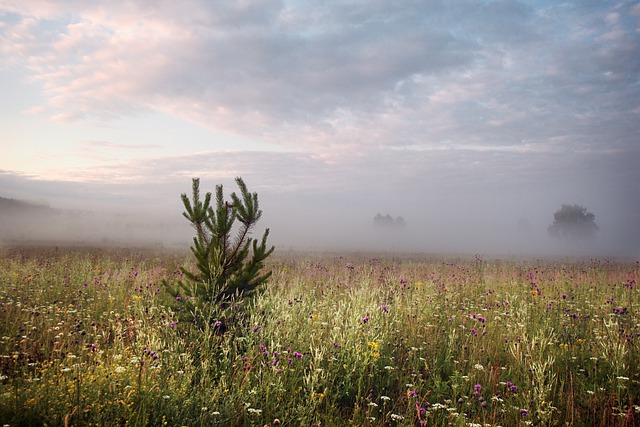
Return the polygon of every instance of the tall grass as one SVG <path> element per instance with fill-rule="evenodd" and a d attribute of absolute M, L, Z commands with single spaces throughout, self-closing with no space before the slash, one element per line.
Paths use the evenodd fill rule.
<path fill-rule="evenodd" d="M 638 302 L 638 264 L 600 260 L 486 260 L 482 258 L 378 257 L 363 255 L 277 255 L 268 267 L 274 271 L 265 292 L 252 302 L 233 308 L 224 330 L 214 323 L 199 329 L 173 312 L 179 301 L 172 301 L 159 284 L 180 274 L 177 267 L 191 262 L 186 254 L 123 250 L 4 250 L 0 257 L 0 420 L 7 425 L 263 426 L 267 424 L 296 426 L 535 425 L 614 426 L 637 425 L 640 419 L 638 352 L 640 329 Z"/>

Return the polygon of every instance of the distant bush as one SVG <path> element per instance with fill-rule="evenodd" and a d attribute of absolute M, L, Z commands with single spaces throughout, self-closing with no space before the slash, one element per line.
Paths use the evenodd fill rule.
<path fill-rule="evenodd" d="M 379 213 L 377 213 L 373 221 L 375 228 L 394 229 L 401 229 L 406 227 L 406 223 L 403 217 L 399 216 L 394 219 L 391 215 L 387 214 L 383 216 Z"/>

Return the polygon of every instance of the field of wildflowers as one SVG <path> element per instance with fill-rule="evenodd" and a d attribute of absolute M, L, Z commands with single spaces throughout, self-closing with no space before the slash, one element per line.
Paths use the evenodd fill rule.
<path fill-rule="evenodd" d="M 175 311 L 181 302 L 171 299 L 160 283 L 180 276 L 178 266 L 192 263 L 187 253 L 99 249 L 0 249 L 0 420 L 4 425 L 261 426 L 517 426 L 522 425 L 627 426 L 640 424 L 640 374 L 639 363 L 640 319 L 638 282 L 640 271 L 639 263 L 602 260 L 497 259 L 353 254 L 274 254 L 267 267 L 274 271 L 264 292 L 254 300 L 232 307 L 223 329 L 219 321 L 198 329 Z"/>

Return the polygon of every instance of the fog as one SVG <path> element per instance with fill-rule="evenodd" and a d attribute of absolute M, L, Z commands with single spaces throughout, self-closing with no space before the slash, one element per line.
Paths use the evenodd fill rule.
<path fill-rule="evenodd" d="M 260 237 L 260 228 L 271 228 L 271 243 L 281 250 L 413 252 L 518 255 L 640 256 L 640 31 L 640 5 L 637 1 L 559 2 L 546 1 L 418 2 L 373 1 L 301 2 L 296 0 L 155 2 L 137 0 L 109 3 L 62 0 L 0 3 L 0 198 L 36 202 L 46 207 L 0 212 L 1 242 L 65 242 L 73 244 L 189 246 L 192 231 L 182 216 L 179 194 L 190 190 L 192 177 L 201 177 L 203 191 L 224 183 L 226 191 L 236 191 L 233 178 L 240 175 L 259 196 L 264 214 L 254 235 Z M 594 213 L 600 230 L 592 243 L 551 241 L 546 232 L 561 204 L 577 204 Z M 372 224 L 377 213 L 405 219 L 404 229 L 382 230 Z"/>
<path fill-rule="evenodd" d="M 461 198 L 444 198 L 438 203 L 427 203 L 419 200 L 411 202 L 395 200 L 392 194 L 385 194 L 381 201 L 371 194 L 356 193 L 349 197 L 338 194 L 276 192 L 266 189 L 258 194 L 263 215 L 252 236 L 260 239 L 265 227 L 270 228 L 269 244 L 276 246 L 277 252 L 298 251 L 320 251 L 405 253 L 549 256 L 558 255 L 612 257 L 640 257 L 638 220 L 628 212 L 628 218 L 600 204 L 583 205 L 596 214 L 596 222 L 600 229 L 592 241 L 578 243 L 559 241 L 548 236 L 547 230 L 560 203 L 533 201 L 540 209 L 533 210 L 519 202 L 517 198 L 501 198 L 489 193 Z M 137 206 L 132 206 L 130 198 L 107 193 L 90 203 L 81 194 L 77 195 L 77 203 L 73 204 L 73 193 L 67 188 L 65 198 L 24 203 L 6 199 L 0 208 L 0 244 L 96 245 L 103 246 L 139 247 L 144 246 L 183 249 L 189 246 L 194 233 L 188 222 L 182 215 L 183 209 L 177 188 L 166 194 L 139 198 Z M 375 214 L 403 217 L 406 226 L 386 228 L 374 225 Z M 236 189 L 229 183 L 225 188 L 225 196 Z M 29 183 L 36 189 L 38 183 Z M 203 192 L 214 188 L 202 188 Z"/>

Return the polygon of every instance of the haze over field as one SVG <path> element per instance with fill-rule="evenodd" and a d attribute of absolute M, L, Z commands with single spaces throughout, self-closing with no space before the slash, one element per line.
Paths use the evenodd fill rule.
<path fill-rule="evenodd" d="M 151 224 L 162 224 L 151 237 L 169 242 L 189 241 L 190 233 L 181 216 L 180 193 L 190 191 L 191 177 L 201 177 L 204 190 L 223 182 L 227 193 L 235 190 L 233 177 L 242 176 L 251 191 L 258 191 L 264 215 L 260 225 L 271 227 L 271 241 L 280 248 L 331 248 L 521 253 L 553 250 L 546 230 L 562 203 L 583 205 L 595 214 L 600 231 L 589 252 L 640 256 L 640 3 L 636 1 L 384 1 L 304 2 L 292 0 L 241 2 L 197 0 L 111 3 L 37 0 L 0 2 L 0 197 L 41 202 L 56 210 L 94 212 L 83 217 L 103 222 L 117 214 L 135 229 L 147 212 Z M 373 233 L 373 217 L 378 213 L 404 217 L 408 227 L 397 233 Z M 130 236 L 122 225 L 117 234 L 104 224 L 86 227 L 87 235 Z M 73 231 L 58 227 L 55 236 Z"/>

